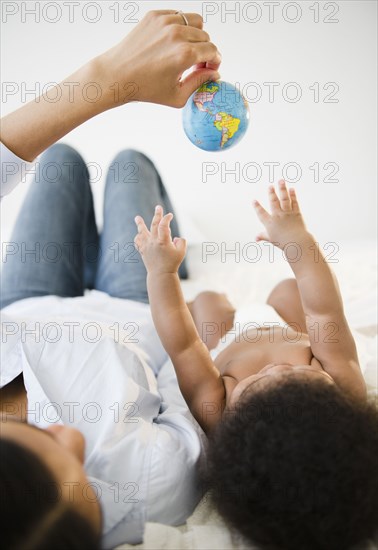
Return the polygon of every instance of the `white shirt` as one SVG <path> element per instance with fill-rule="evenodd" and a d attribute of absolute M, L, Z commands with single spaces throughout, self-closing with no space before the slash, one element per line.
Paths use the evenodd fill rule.
<path fill-rule="evenodd" d="M 55 422 L 79 428 L 86 440 L 85 469 L 94 489 L 101 501 L 104 519 L 103 544 L 106 549 L 126 542 L 135 544 L 142 542 L 145 521 L 177 525 L 184 522 L 192 512 L 201 495 L 195 470 L 204 449 L 205 436 L 190 413 L 179 390 L 174 369 L 156 333 L 148 305 L 111 297 L 99 291 L 89 291 L 83 297 L 63 298 L 52 296 L 29 298 L 15 302 L 2 310 L 1 387 L 23 372 L 28 401 L 28 421 L 43 428 Z M 1 195 L 7 194 L 17 184 L 15 176 L 2 185 Z M 23 162 L 2 146 L 2 151 L 9 162 Z M 15 173 L 22 174 L 21 167 Z"/>
<path fill-rule="evenodd" d="M 31 171 L 36 161 L 30 162 L 22 160 L 11 151 L 2 143 L 0 143 L 1 176 L 0 194 L 0 198 L 10 193 L 25 177 L 28 171 Z"/>

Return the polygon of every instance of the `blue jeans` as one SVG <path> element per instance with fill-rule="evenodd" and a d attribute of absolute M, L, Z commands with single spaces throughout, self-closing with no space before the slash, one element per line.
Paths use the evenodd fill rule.
<path fill-rule="evenodd" d="M 156 204 L 161 204 L 165 211 L 173 211 L 171 203 L 160 177 L 152 162 L 143 154 L 133 150 L 124 150 L 115 157 L 107 173 L 104 201 L 104 224 L 102 234 L 98 235 L 93 206 L 93 202 L 87 167 L 77 151 L 65 144 L 55 144 L 44 153 L 37 164 L 37 174 L 31 184 L 17 219 L 10 242 L 5 245 L 2 274 L 1 308 L 24 298 L 49 295 L 68 297 L 82 296 L 86 288 L 94 288 L 119 298 L 130 299 L 147 303 L 146 270 L 133 241 L 136 231 L 134 217 L 139 213 L 149 225 Z M 172 220 L 172 236 L 180 236 L 176 219 Z M 185 261 L 180 268 L 180 278 L 187 278 L 187 271 Z"/>

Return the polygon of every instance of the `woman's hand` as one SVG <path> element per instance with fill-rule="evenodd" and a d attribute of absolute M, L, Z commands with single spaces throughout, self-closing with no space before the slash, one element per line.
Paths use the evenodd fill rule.
<path fill-rule="evenodd" d="M 221 61 L 220 54 L 207 33 L 202 29 L 203 21 L 200 15 L 193 13 L 184 13 L 189 25 L 185 25 L 183 17 L 172 10 L 149 11 L 139 24 L 118 44 L 94 60 L 97 64 L 100 87 L 107 90 L 106 109 L 118 106 L 130 101 L 142 101 L 177 107 L 183 107 L 190 95 L 205 81 L 219 79 L 217 70 Z M 194 66 L 194 70 L 183 80 L 181 79 L 183 72 Z"/>
<path fill-rule="evenodd" d="M 148 273 L 176 273 L 185 256 L 186 250 L 186 241 L 181 238 L 171 239 L 170 223 L 173 218 L 173 214 L 169 213 L 163 216 L 163 210 L 161 206 L 156 206 L 154 216 L 149 230 L 141 216 L 136 216 L 135 221 L 138 229 L 138 233 L 135 238 L 134 242 L 142 257 Z"/>
<path fill-rule="evenodd" d="M 119 44 L 88 62 L 43 95 L 2 118 L 0 139 L 6 146 L 23 160 L 32 161 L 47 148 L 75 128 L 98 114 L 131 101 L 142 101 L 177 107 L 183 106 L 193 91 L 205 81 L 219 78 L 218 69 L 221 59 L 218 49 L 210 41 L 208 34 L 202 30 L 202 16 L 190 13 L 185 15 L 190 25 L 185 25 L 181 15 L 172 10 L 149 12 L 137 26 Z M 185 79 L 181 79 L 183 72 L 193 66 L 194 70 Z M 50 97 L 59 97 L 57 101 L 52 102 Z"/>
<path fill-rule="evenodd" d="M 286 185 L 284 180 L 280 180 L 278 186 L 279 198 L 273 186 L 269 186 L 269 195 L 271 214 L 266 211 L 256 199 L 253 204 L 258 217 L 265 227 L 265 232 L 261 232 L 256 238 L 256 241 L 267 241 L 282 249 L 290 243 L 296 243 L 300 244 L 308 233 L 301 214 L 294 189 L 287 190 Z"/>

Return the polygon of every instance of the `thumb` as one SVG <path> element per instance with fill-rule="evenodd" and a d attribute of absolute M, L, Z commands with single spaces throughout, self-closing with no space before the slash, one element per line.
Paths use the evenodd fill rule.
<path fill-rule="evenodd" d="M 177 250 L 183 253 L 185 253 L 187 244 L 185 239 L 177 237 L 175 237 L 173 241 L 174 244 Z"/>
<path fill-rule="evenodd" d="M 207 81 L 214 81 L 219 79 L 220 75 L 218 71 L 213 69 L 204 67 L 205 68 L 197 68 L 192 71 L 185 79 L 181 81 L 181 93 L 183 97 L 187 100 L 193 92 L 197 90 L 201 85 Z"/>
<path fill-rule="evenodd" d="M 263 241 L 271 242 L 267 234 L 262 232 L 263 233 L 259 233 L 256 237 L 256 242 Z"/>

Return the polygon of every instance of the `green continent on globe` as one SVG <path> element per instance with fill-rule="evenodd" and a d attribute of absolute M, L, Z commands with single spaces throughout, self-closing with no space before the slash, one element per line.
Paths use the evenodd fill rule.
<path fill-rule="evenodd" d="M 231 139 L 238 130 L 241 120 L 227 113 L 223 112 L 218 112 L 215 116 L 214 126 L 222 133 L 220 146 L 223 147 L 229 139 Z"/>
<path fill-rule="evenodd" d="M 196 106 L 200 111 L 211 112 L 204 107 L 204 103 L 208 102 L 212 102 L 215 94 L 219 91 L 219 85 L 216 84 L 204 83 L 197 91 L 194 96 L 193 100 Z"/>

